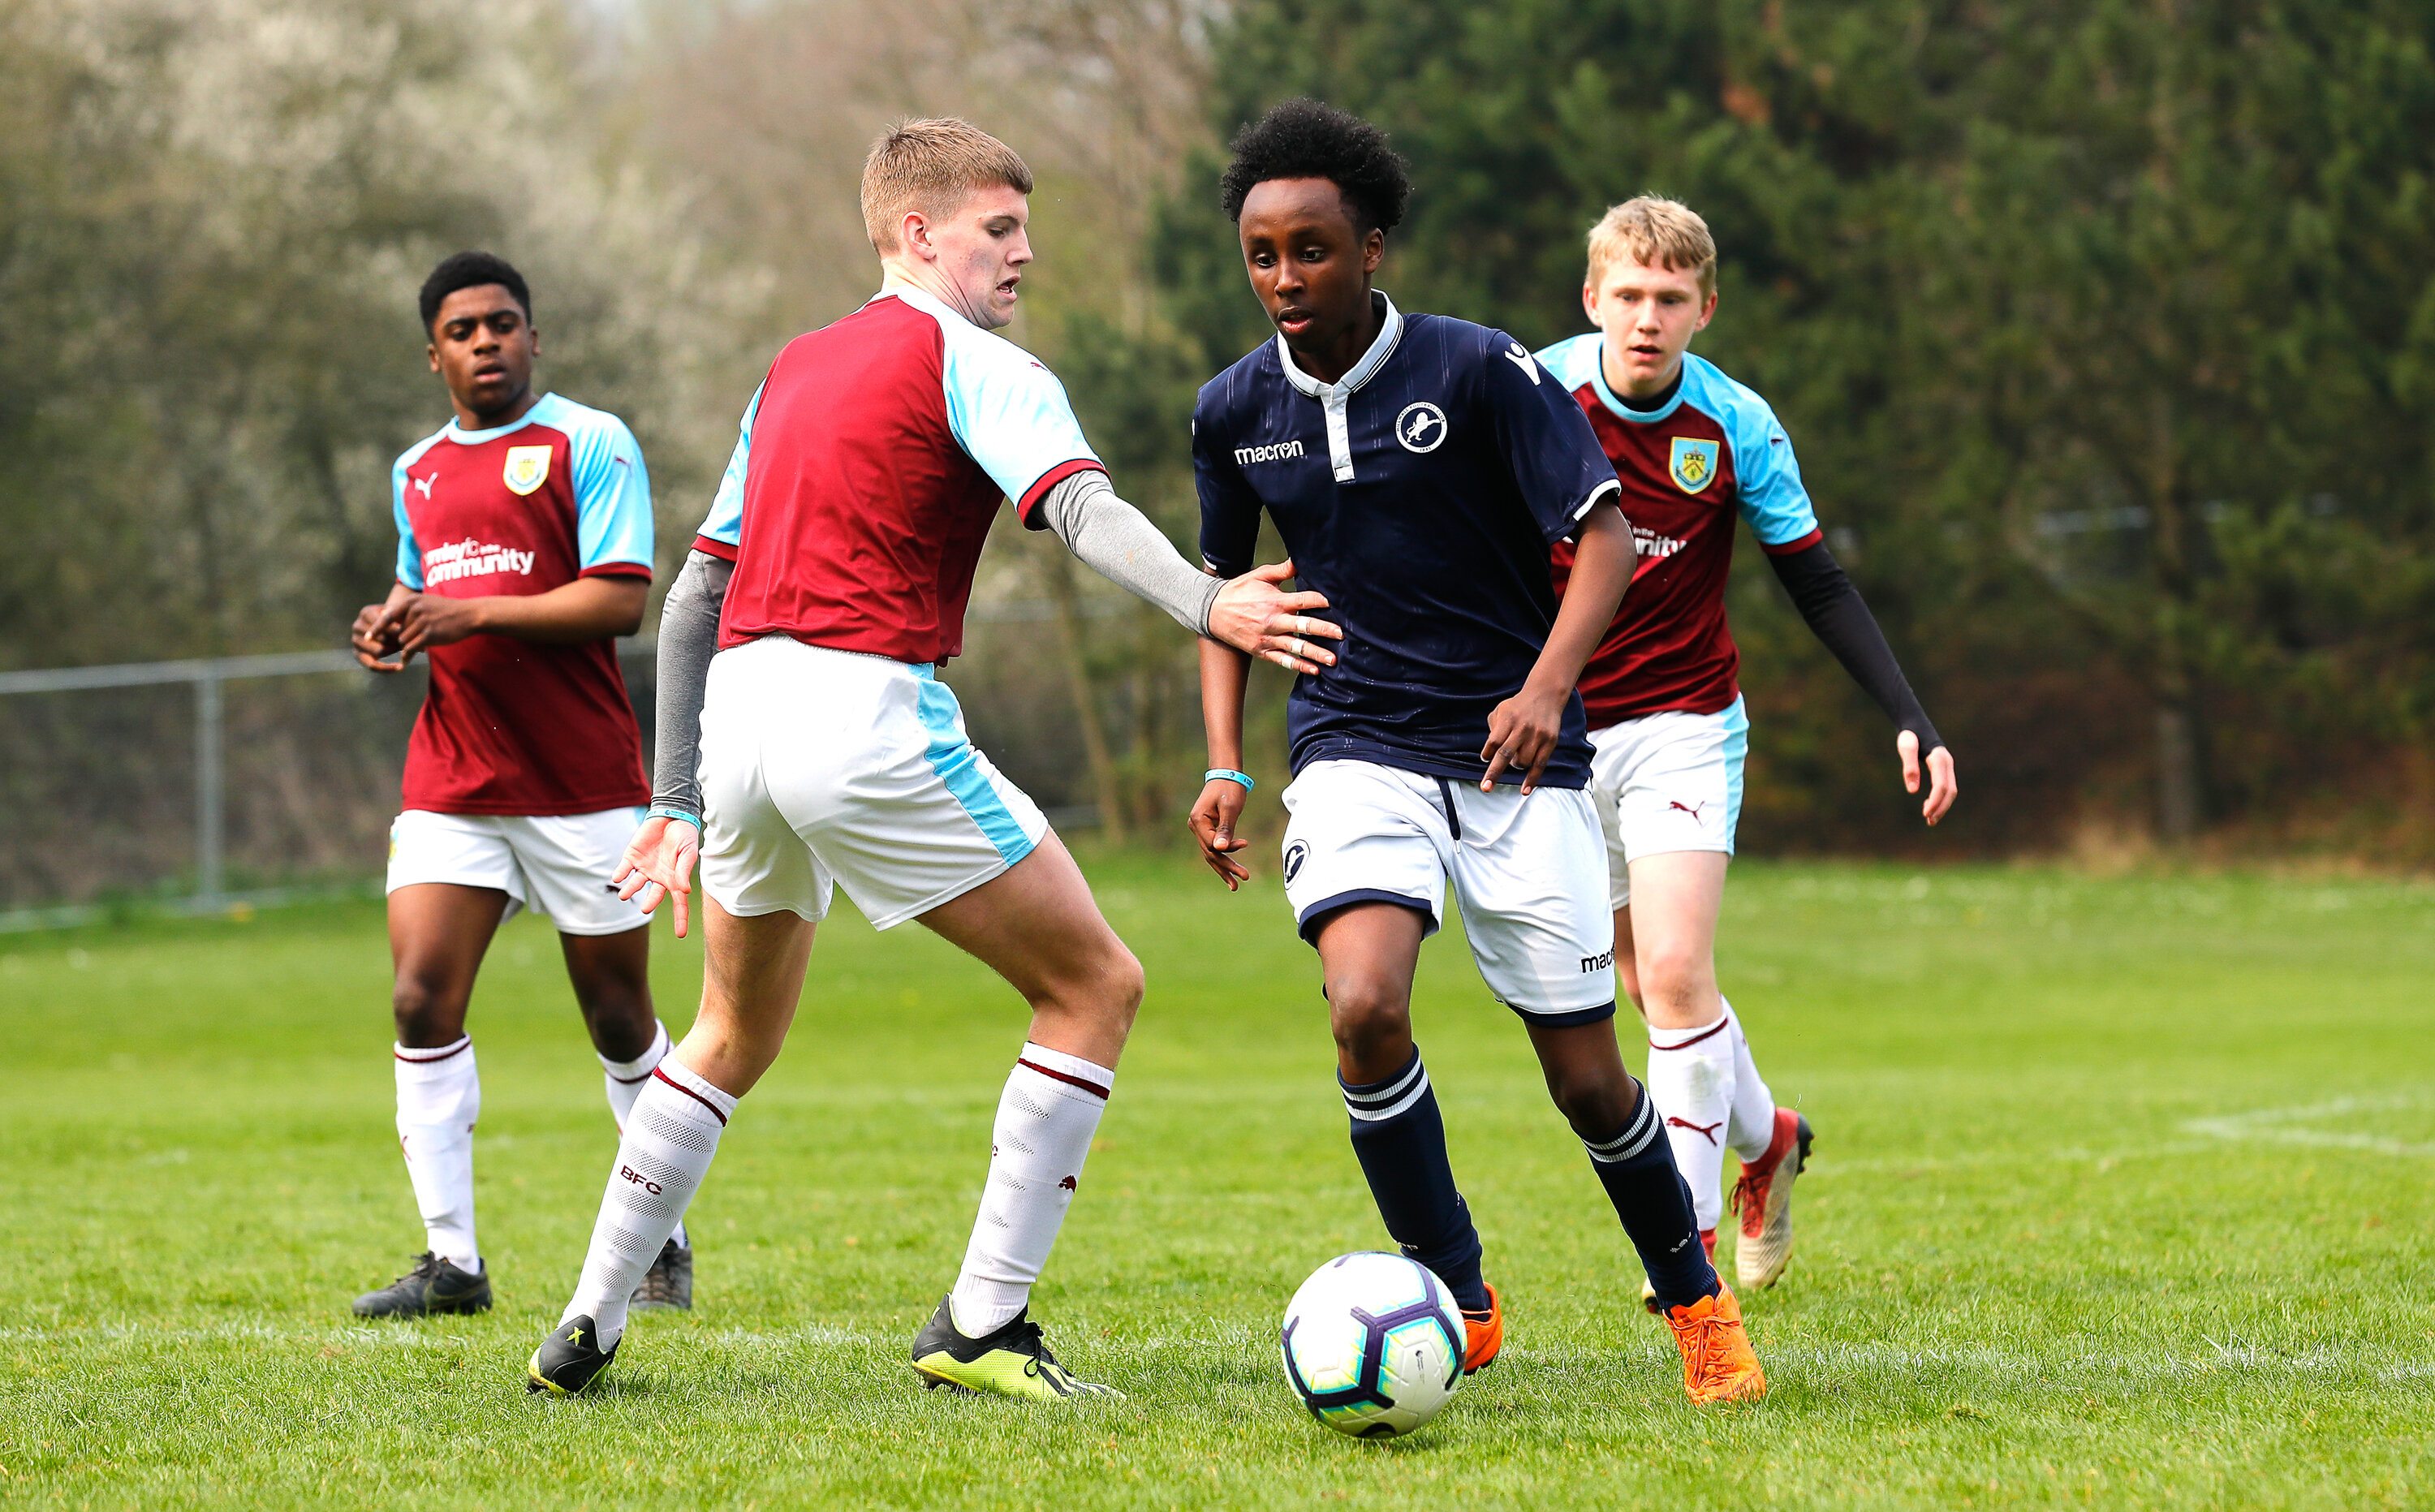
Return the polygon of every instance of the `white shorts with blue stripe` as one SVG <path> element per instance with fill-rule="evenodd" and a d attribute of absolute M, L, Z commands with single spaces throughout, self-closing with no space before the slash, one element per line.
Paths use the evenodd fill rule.
<path fill-rule="evenodd" d="M 1630 861 L 1645 855 L 1686 851 L 1733 852 L 1743 792 L 1743 771 L 1748 744 L 1748 718 L 1739 695 L 1726 709 L 1709 713 L 1662 711 L 1589 732 L 1594 753 L 1590 790 L 1605 835 L 1611 907 L 1620 909 L 1630 904 Z"/>
<path fill-rule="evenodd" d="M 934 909 L 1003 873 L 1031 851 L 1048 831 L 1041 810 L 970 744 L 956 697 L 928 667 L 770 636 L 720 652 L 711 662 L 701 722 L 699 766 L 706 823 L 701 851 L 702 885 L 724 910 L 741 917 L 788 910 L 815 922 L 824 917 L 838 884 L 873 926 L 884 930 Z"/>

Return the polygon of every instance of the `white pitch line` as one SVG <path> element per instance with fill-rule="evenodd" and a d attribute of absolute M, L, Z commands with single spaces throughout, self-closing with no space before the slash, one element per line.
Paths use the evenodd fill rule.
<path fill-rule="evenodd" d="M 2353 1119 L 2367 1114 L 2425 1108 L 2426 1097 L 2399 1094 L 2366 1098 L 2340 1098 L 2310 1105 L 2260 1109 L 2245 1113 L 2185 1121 L 2184 1130 L 2223 1141 L 2267 1143 L 2349 1150 L 2408 1158 L 2435 1158 L 2435 1143 L 2410 1143 L 2358 1130 L 2336 1130 L 2305 1126 L 2329 1120 Z"/>

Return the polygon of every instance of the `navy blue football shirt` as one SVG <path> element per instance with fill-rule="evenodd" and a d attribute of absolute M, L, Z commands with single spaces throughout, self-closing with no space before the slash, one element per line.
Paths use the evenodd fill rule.
<path fill-rule="evenodd" d="M 1491 711 L 1522 689 L 1552 627 L 1557 609 L 1548 553 L 1597 503 L 1618 492 L 1616 474 L 1576 401 L 1508 335 L 1455 318 L 1401 313 L 1374 290 L 1385 322 L 1370 352 L 1336 385 L 1322 385 L 1296 366 L 1280 338 L 1265 343 L 1200 388 L 1193 426 L 1203 558 L 1214 571 L 1232 577 L 1252 568 L 1261 511 L 1274 521 L 1304 587 L 1322 593 L 1345 635 L 1336 665 L 1298 678 L 1287 703 L 1292 769 L 1324 759 L 1358 759 L 1429 775 L 1478 782 Z M 1586 786 L 1591 753 L 1580 698 L 1570 696 L 1545 786 Z"/>

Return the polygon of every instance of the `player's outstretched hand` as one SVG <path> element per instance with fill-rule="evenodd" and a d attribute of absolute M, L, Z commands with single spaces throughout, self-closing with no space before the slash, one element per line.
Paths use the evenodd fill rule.
<path fill-rule="evenodd" d="M 674 899 L 674 933 L 679 938 L 687 936 L 689 922 L 689 898 L 700 833 L 697 825 L 661 816 L 648 816 L 627 847 L 619 868 L 611 881 L 623 900 L 632 900 L 641 893 L 640 909 L 648 916 L 665 897 Z"/>
<path fill-rule="evenodd" d="M 1276 585 L 1295 576 L 1290 560 L 1259 567 L 1227 582 L 1212 606 L 1209 634 L 1219 642 L 1301 674 L 1314 674 L 1338 660 L 1332 649 L 1314 644 L 1314 639 L 1343 640 L 1342 629 L 1330 622 L 1308 617 L 1308 611 L 1328 608 L 1326 597 L 1314 592 L 1285 593 Z"/>
<path fill-rule="evenodd" d="M 1497 778 L 1509 769 L 1524 772 L 1521 789 L 1526 796 L 1535 791 L 1557 745 L 1570 688 L 1550 693 L 1527 684 L 1522 692 L 1496 706 L 1490 714 L 1488 738 L 1479 754 L 1488 766 L 1479 787 L 1483 793 L 1493 791 Z"/>
<path fill-rule="evenodd" d="M 1249 875 L 1248 869 L 1232 854 L 1248 847 L 1250 842 L 1235 834 L 1247 794 L 1243 786 L 1228 779 L 1210 779 L 1191 811 L 1188 821 L 1206 864 L 1235 891 Z"/>
<path fill-rule="evenodd" d="M 351 627 L 350 639 L 360 664 L 369 670 L 383 673 L 395 673 L 404 670 L 405 658 L 390 662 L 383 659 L 398 654 L 399 638 L 386 604 L 372 604 L 362 607 Z"/>
<path fill-rule="evenodd" d="M 1929 780 L 1929 792 L 1921 809 L 1926 824 L 1932 827 L 1949 811 L 1959 793 L 1953 759 L 1948 748 L 1942 744 L 1926 754 L 1926 765 Z M 1907 792 L 1915 794 L 1920 791 L 1922 773 L 1918 736 L 1908 729 L 1897 735 L 1897 746 Z"/>

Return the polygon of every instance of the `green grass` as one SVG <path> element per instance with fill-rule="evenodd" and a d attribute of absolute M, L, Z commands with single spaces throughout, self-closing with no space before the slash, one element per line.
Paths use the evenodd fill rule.
<path fill-rule="evenodd" d="M 2435 889 L 2422 885 L 1743 865 L 1730 887 L 1721 970 L 1781 1101 L 1799 1101 L 1820 1132 L 1792 1272 L 1747 1308 L 1775 1389 L 1762 1405 L 1694 1410 L 1580 1148 L 1546 1105 L 1522 1034 L 1486 996 L 1451 932 L 1426 952 L 1417 1013 L 1461 1175 L 1510 1305 L 1508 1352 L 1419 1435 L 1382 1445 L 1338 1439 L 1300 1414 L 1277 1369 L 1272 1333 L 1285 1297 L 1319 1261 L 1384 1243 L 1345 1143 L 1315 971 L 1270 887 L 1232 899 L 1175 862 L 1114 858 L 1093 867 L 1104 907 L 1148 965 L 1151 989 L 1079 1200 L 1036 1306 L 1064 1356 L 1131 1397 L 1057 1412 L 919 1392 L 902 1353 L 960 1258 L 996 1093 L 1023 1024 L 1010 992 L 917 927 L 879 939 L 845 910 L 824 932 L 790 1049 L 737 1116 L 696 1209 L 699 1310 L 639 1322 L 603 1398 L 551 1405 L 522 1392 L 522 1360 L 574 1280 L 613 1139 L 546 927 L 522 919 L 502 933 L 475 1005 L 486 1095 L 478 1149 L 482 1237 L 502 1305 L 484 1318 L 357 1327 L 345 1304 L 422 1245 L 393 1143 L 381 918 L 369 904 L 0 941 L 0 1026 L 12 1057 L 0 1118 L 8 1196 L 0 1274 L 0 1500 L 55 1505 L 1238 1507 L 2428 1506 L 2435 1484 Z M 700 957 L 661 936 L 663 1015 L 686 1022 Z"/>

